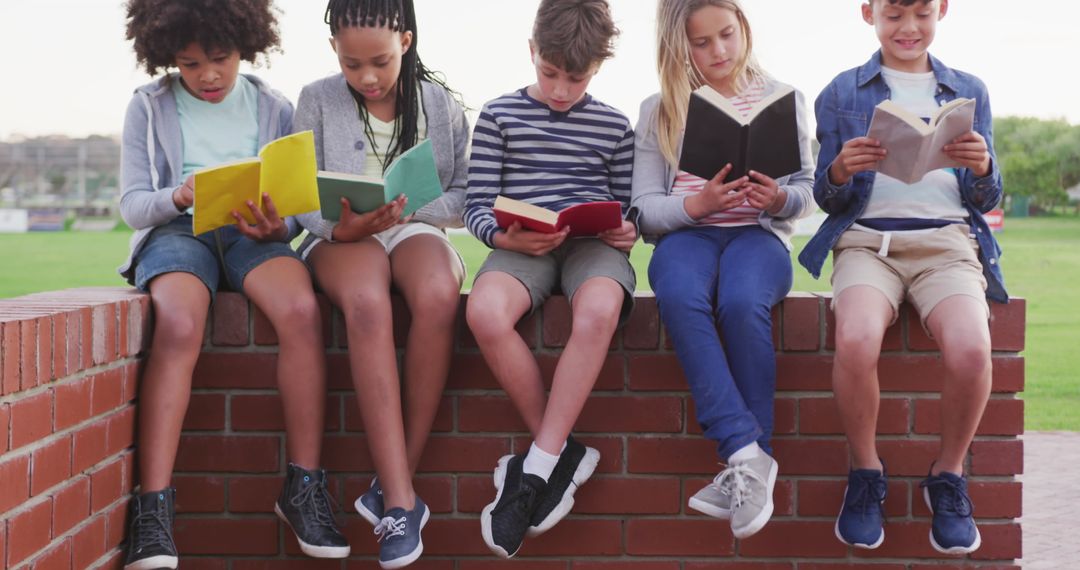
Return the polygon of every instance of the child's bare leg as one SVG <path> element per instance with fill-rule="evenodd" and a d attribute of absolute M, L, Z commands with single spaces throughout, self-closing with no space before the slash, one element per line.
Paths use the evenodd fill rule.
<path fill-rule="evenodd" d="M 957 295 L 947 298 L 935 306 L 927 320 L 927 325 L 941 349 L 946 369 L 946 375 L 941 398 L 941 422 L 942 429 L 940 454 L 932 469 L 932 474 L 936 475 L 943 471 L 958 474 L 963 474 L 963 462 L 980 421 L 991 391 L 991 343 L 985 308 L 981 301 L 964 295 Z"/>
<path fill-rule="evenodd" d="M 383 492 L 386 510 L 399 507 L 412 511 L 415 498 L 405 448 L 398 369 L 392 329 L 392 311 L 390 301 L 390 265 L 384 247 L 372 237 L 363 241 L 351 243 L 321 244 L 308 257 L 323 290 L 344 315 L 348 340 L 350 368 L 369 448 Z"/>
<path fill-rule="evenodd" d="M 539 367 L 531 351 L 515 329 L 517 322 L 531 309 L 531 298 L 524 285 L 509 274 L 494 271 L 481 274 L 476 280 L 467 305 L 466 314 L 469 326 L 489 367 L 514 404 L 530 432 L 535 437 L 539 430 L 546 405 L 546 395 Z"/>
<path fill-rule="evenodd" d="M 876 449 L 876 425 L 880 401 L 877 367 L 884 333 L 893 318 L 893 309 L 885 295 L 870 286 L 853 286 L 842 291 L 835 301 L 836 330 L 835 335 L 836 346 L 833 370 L 833 391 L 852 455 L 854 469 L 882 469 Z"/>
<path fill-rule="evenodd" d="M 250 272 L 244 280 L 244 292 L 270 321 L 278 337 L 277 382 L 282 401 L 287 435 L 286 446 L 288 459 L 308 471 L 319 468 L 323 432 L 326 395 L 325 350 L 323 340 L 321 316 L 312 286 L 309 270 L 299 260 L 287 257 L 278 257 L 263 263 Z"/>
<path fill-rule="evenodd" d="M 536 446 L 552 455 L 559 455 L 593 387 L 605 360 L 624 300 L 624 292 L 620 283 L 605 277 L 588 279 L 574 294 L 572 310 L 572 331 L 556 367 L 549 401 L 544 413 L 540 429 L 536 436 Z"/>
<path fill-rule="evenodd" d="M 210 300 L 210 294 L 205 284 L 193 274 L 177 272 L 162 274 L 149 284 L 154 313 L 154 328 L 152 344 L 140 388 L 138 445 L 139 471 L 143 492 L 160 490 L 170 486 L 183 421 L 189 402 L 193 371 L 200 352 Z"/>
<path fill-rule="evenodd" d="M 406 450 L 410 472 L 415 474 L 441 400 L 451 362 L 455 322 L 463 277 L 461 265 L 457 255 L 446 241 L 436 236 L 418 235 L 407 240 L 396 247 L 390 257 L 393 281 L 404 296 L 413 316 L 407 341 L 404 367 L 405 387 L 404 431 L 406 440 Z"/>

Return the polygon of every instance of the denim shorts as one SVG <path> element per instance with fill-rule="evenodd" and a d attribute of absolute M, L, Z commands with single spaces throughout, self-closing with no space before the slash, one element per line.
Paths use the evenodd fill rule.
<path fill-rule="evenodd" d="M 235 226 L 228 226 L 196 236 L 192 232 L 192 215 L 183 214 L 170 222 L 154 229 L 135 256 L 131 284 L 143 291 L 148 291 L 150 282 L 156 277 L 166 273 L 181 272 L 193 274 L 205 284 L 212 296 L 219 288 L 243 293 L 243 282 L 248 273 L 265 262 L 278 257 L 288 257 L 300 260 L 299 255 L 285 242 L 260 243 L 243 236 Z"/>

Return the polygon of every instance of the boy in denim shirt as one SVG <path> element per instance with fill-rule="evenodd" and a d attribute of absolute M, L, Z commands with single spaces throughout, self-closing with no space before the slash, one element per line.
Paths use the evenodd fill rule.
<path fill-rule="evenodd" d="M 853 458 L 844 502 L 836 524 L 836 536 L 845 543 L 859 548 L 876 549 L 883 541 L 882 506 L 887 488 L 885 468 L 875 449 L 875 429 L 880 398 L 876 367 L 885 330 L 895 321 L 900 303 L 907 299 L 919 313 L 923 328 L 939 343 L 946 372 L 942 385 L 941 449 L 921 487 L 934 517 L 929 541 L 938 552 L 961 555 L 978 549 L 981 539 L 974 521 L 962 465 L 991 391 L 991 365 L 987 299 L 1007 303 L 999 262 L 1000 250 L 982 215 L 997 205 L 1002 195 L 1002 182 L 992 143 L 992 119 L 985 85 L 976 77 L 947 67 L 928 53 L 939 20 L 946 15 L 949 0 L 871 0 L 862 5 L 862 18 L 875 29 L 882 48 L 865 65 L 840 73 L 815 101 L 820 147 L 814 190 L 815 200 L 830 216 L 800 255 L 800 262 L 817 278 L 830 249 L 835 253 L 833 277 L 836 349 L 833 373 L 833 388 Z M 887 98 L 924 118 L 957 96 L 976 100 L 974 130 L 957 138 L 942 150 L 962 166 L 931 172 L 911 186 L 874 171 L 886 153 L 879 142 L 865 136 L 875 106 Z"/>

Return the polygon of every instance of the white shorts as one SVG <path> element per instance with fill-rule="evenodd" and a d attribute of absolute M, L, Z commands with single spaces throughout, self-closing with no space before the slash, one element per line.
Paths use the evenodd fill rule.
<path fill-rule="evenodd" d="M 420 221 L 396 225 L 373 236 L 377 240 L 382 244 L 388 256 L 399 245 L 409 238 L 420 235 L 431 235 L 439 237 L 447 243 L 455 253 L 464 273 L 466 267 L 463 259 L 450 242 L 445 231 Z M 317 237 L 305 241 L 305 246 L 300 253 L 305 260 L 318 244 L 326 241 Z"/>

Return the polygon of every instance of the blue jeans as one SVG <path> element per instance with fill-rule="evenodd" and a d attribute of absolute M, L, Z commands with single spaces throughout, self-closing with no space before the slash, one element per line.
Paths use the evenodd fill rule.
<path fill-rule="evenodd" d="M 725 228 L 702 226 L 675 231 L 661 239 L 652 257 L 648 272 L 662 319 L 674 346 L 695 402 L 697 419 L 706 437 L 717 442 L 719 455 L 725 460 L 736 451 L 755 441 L 771 455 L 770 441 L 773 425 L 776 366 L 771 323 L 771 308 L 785 297 L 792 284 L 792 268 L 788 252 L 778 237 L 759 226 Z"/>

